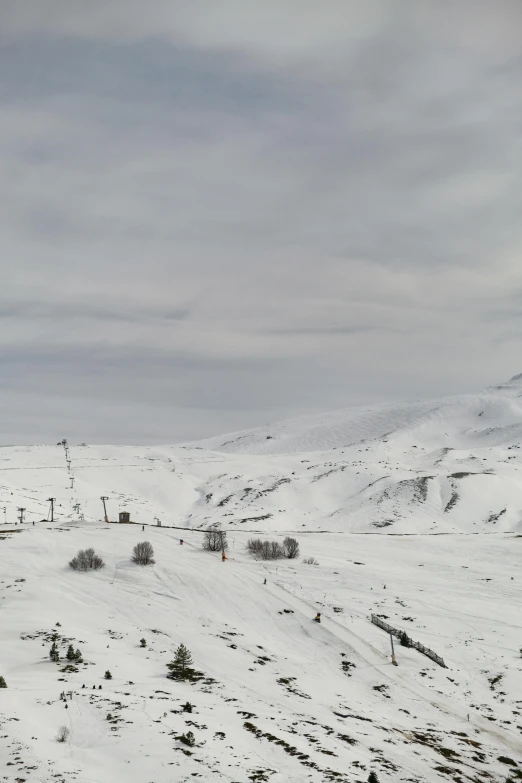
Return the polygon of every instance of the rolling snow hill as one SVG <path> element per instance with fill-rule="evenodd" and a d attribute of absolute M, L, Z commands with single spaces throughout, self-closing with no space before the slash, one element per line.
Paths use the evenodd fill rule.
<path fill-rule="evenodd" d="M 373 770 L 382 783 L 440 781 L 491 783 L 522 780 L 522 617 L 520 607 L 521 513 L 520 453 L 522 378 L 474 395 L 355 409 L 290 421 L 196 444 L 145 448 L 69 445 L 0 448 L 0 670 L 8 685 L 0 690 L 0 780 L 10 783 L 185 783 L 191 781 L 298 783 L 364 783 Z M 292 530 L 301 543 L 300 559 L 256 562 L 244 547 L 253 534 L 280 540 Z M 370 621 L 372 613 L 443 657 L 446 669 L 414 649 L 396 645 L 399 666 L 391 665 L 389 635 Z M 180 642 L 188 647 L 203 678 L 191 684 L 168 680 L 166 666 Z M 219 521 L 229 534 L 228 560 L 202 549 L 202 528 Z M 79 548 L 93 547 L 106 561 L 103 570 L 76 573 L 66 565 Z M 144 568 L 131 562 L 132 547 L 144 538 L 154 544 L 156 564 Z M 101 496 L 107 496 L 109 519 L 128 509 L 135 524 L 105 524 Z M 83 663 L 66 668 L 65 652 L 69 643 L 82 651 Z M 61 662 L 51 662 L 48 651 L 55 635 Z M 55 521 L 47 521 L 50 497 L 55 498 Z M 61 726 L 70 731 L 66 743 L 55 741 Z M 194 747 L 179 740 L 189 730 L 195 734 Z M 25 523 L 15 524 L 18 508 L 24 508 Z M 60 692 L 72 692 L 65 709 Z M 321 610 L 321 625 L 311 620 Z"/>
<path fill-rule="evenodd" d="M 5 520 L 12 524 L 23 506 L 29 523 L 48 517 L 48 497 L 56 497 L 57 519 L 102 520 L 101 494 L 108 497 L 109 518 L 116 520 L 118 510 L 129 510 L 134 521 L 152 525 L 157 517 L 164 525 L 199 528 L 218 521 L 231 530 L 420 533 L 450 533 L 505 532 L 522 530 L 522 485 L 520 479 L 522 427 L 522 378 L 517 376 L 509 382 L 476 394 L 344 410 L 319 416 L 306 417 L 195 444 L 157 447 L 64 446 L 0 447 L 0 500 L 6 508 Z"/>

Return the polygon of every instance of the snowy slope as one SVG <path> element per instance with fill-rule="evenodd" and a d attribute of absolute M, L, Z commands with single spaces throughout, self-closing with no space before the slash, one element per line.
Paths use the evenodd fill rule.
<path fill-rule="evenodd" d="M 196 444 L 158 447 L 62 446 L 0 447 L 0 501 L 7 507 L 6 521 L 15 522 L 18 507 L 25 507 L 28 521 L 46 519 L 49 497 L 57 497 L 57 519 L 102 519 L 101 495 L 108 496 L 109 517 L 116 520 L 118 510 L 129 510 L 134 521 L 149 524 L 157 517 L 166 525 L 197 528 L 219 520 L 230 529 L 392 533 L 506 532 L 522 531 L 522 485 L 520 479 L 522 427 L 522 379 L 516 379 L 473 395 L 344 410 L 320 416 L 307 417 Z"/>
<path fill-rule="evenodd" d="M 522 775 L 522 686 L 520 648 L 520 539 L 512 535 L 405 537 L 310 534 L 301 536 L 302 555 L 315 555 L 320 564 L 312 567 L 299 561 L 255 562 L 244 552 L 246 533 L 234 532 L 228 562 L 201 549 L 201 533 L 188 532 L 181 547 L 176 531 L 151 527 L 145 534 L 155 547 L 156 565 L 144 568 L 130 563 L 131 547 L 145 536 L 139 526 L 80 523 L 26 526 L 0 537 L 0 671 L 9 687 L 0 691 L 0 777 L 6 781 L 48 781 L 88 783 L 208 780 L 236 782 L 365 781 L 373 769 L 382 781 L 495 780 L 516 779 Z M 414 650 L 397 647 L 399 667 L 391 666 L 388 636 L 369 622 L 370 612 L 376 612 L 443 656 L 448 668 L 443 669 Z M 180 641 L 188 646 L 204 679 L 194 685 L 166 680 L 166 665 Z M 85 663 L 71 674 L 49 660 L 50 634 L 57 631 L 62 657 L 69 642 L 82 650 Z M 79 547 L 93 546 L 107 562 L 103 570 L 86 574 L 71 572 L 66 563 Z M 197 745 L 189 750 L 176 737 L 192 729 Z M 63 724 L 70 729 L 69 741 L 60 745 L 54 738 Z M 62 690 L 74 692 L 66 711 L 58 696 Z M 324 614 L 321 626 L 310 621 L 318 609 Z M 190 715 L 181 711 L 187 700 L 196 706 Z M 108 668 L 114 679 L 102 679 Z"/>
<path fill-rule="evenodd" d="M 0 779 L 12 783 L 114 783 L 178 783 L 190 780 L 299 782 L 366 781 L 371 769 L 384 781 L 501 781 L 522 779 L 522 682 L 520 586 L 522 495 L 520 456 L 522 378 L 473 395 L 354 409 L 283 423 L 201 443 L 147 448 L 71 445 L 0 447 L 0 672 L 9 686 L 0 690 Z M 255 562 L 244 549 L 252 531 L 281 540 L 288 531 L 297 532 L 303 557 L 316 557 L 318 566 L 298 561 Z M 442 656 L 449 668 L 442 668 L 413 649 L 397 648 L 399 667 L 391 666 L 388 635 L 369 621 L 373 612 Z M 189 647 L 204 678 L 191 686 L 166 680 L 166 665 L 180 641 Z M 227 563 L 201 549 L 201 528 L 218 521 L 228 530 L 230 547 Z M 81 649 L 86 662 L 70 673 L 48 658 L 52 633 L 58 633 L 61 656 L 70 642 Z M 92 545 L 107 563 L 100 572 L 77 574 L 66 566 L 77 549 Z M 145 569 L 129 561 L 133 544 L 145 538 L 154 543 L 156 564 Z M 110 520 L 127 509 L 136 525 L 103 524 L 101 497 L 106 495 Z M 176 738 L 191 729 L 197 745 L 189 749 Z M 66 744 L 54 740 L 62 724 L 71 730 Z M 58 696 L 62 690 L 74 691 L 67 710 Z M 47 522 L 50 497 L 56 498 L 54 523 Z M 25 508 L 25 524 L 15 524 L 19 507 Z M 317 609 L 324 613 L 321 626 L 311 622 Z M 191 714 L 181 711 L 187 700 L 196 706 Z M 107 668 L 114 679 L 102 679 Z"/>

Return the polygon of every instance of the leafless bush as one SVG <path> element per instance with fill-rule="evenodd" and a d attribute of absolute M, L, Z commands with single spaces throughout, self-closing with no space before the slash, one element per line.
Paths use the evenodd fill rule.
<path fill-rule="evenodd" d="M 138 564 L 145 565 L 154 564 L 154 558 L 153 560 L 154 553 L 153 548 L 149 541 L 137 543 L 133 549 L 132 561 Z"/>
<path fill-rule="evenodd" d="M 58 732 L 56 737 L 56 741 L 60 743 L 65 743 L 68 739 L 70 735 L 70 731 L 68 727 L 66 726 L 61 726 Z"/>
<path fill-rule="evenodd" d="M 295 538 L 287 537 L 284 540 L 283 545 L 286 557 L 290 559 L 296 559 L 299 555 L 299 543 Z"/>
<path fill-rule="evenodd" d="M 249 539 L 247 543 L 247 548 L 250 554 L 256 555 L 260 555 L 262 551 L 263 547 L 263 541 L 260 539 Z"/>
<path fill-rule="evenodd" d="M 304 559 L 303 558 L 303 563 L 308 564 L 315 565 L 319 565 L 319 561 L 317 561 L 315 557 L 309 557 Z"/>
<path fill-rule="evenodd" d="M 226 531 L 222 531 L 218 524 L 213 524 L 204 532 L 203 543 L 203 548 L 209 551 L 225 551 L 228 547 Z"/>
<path fill-rule="evenodd" d="M 282 546 L 276 541 L 263 541 L 261 550 L 260 555 L 263 560 L 270 560 L 279 559 L 284 557 L 284 550 Z"/>
<path fill-rule="evenodd" d="M 105 564 L 101 557 L 95 554 L 94 549 L 90 548 L 85 550 L 79 550 L 76 556 L 69 562 L 69 566 L 74 570 L 80 571 L 95 570 L 102 568 Z"/>
<path fill-rule="evenodd" d="M 270 560 L 279 559 L 285 557 L 285 547 L 276 541 L 271 541 L 259 539 L 249 539 L 247 543 L 247 550 L 253 555 L 264 560 Z"/>

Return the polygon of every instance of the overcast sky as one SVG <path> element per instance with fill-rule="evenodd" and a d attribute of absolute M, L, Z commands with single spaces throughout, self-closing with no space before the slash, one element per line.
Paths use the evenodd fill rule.
<path fill-rule="evenodd" d="M 475 390 L 522 371 L 522 2 L 492 2 L 279 0 L 0 0 L 0 400 L 3 443 L 72 441 L 138 443 L 186 440 L 260 424 L 280 418 L 370 402 Z"/>

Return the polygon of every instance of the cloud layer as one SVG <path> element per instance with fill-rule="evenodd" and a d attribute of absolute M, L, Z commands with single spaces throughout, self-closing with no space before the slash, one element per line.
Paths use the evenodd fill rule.
<path fill-rule="evenodd" d="M 343 2 L 192 3 L 135 1 L 3 0 L 0 36 L 0 225 L 2 240 L 0 303 L 0 398 L 4 443 L 68 438 L 109 442 L 170 441 L 200 437 L 290 415 L 404 396 L 428 395 L 477 388 L 515 374 L 521 346 L 522 68 L 522 6 L 517 2 L 456 2 L 449 11 L 435 3 Z"/>

